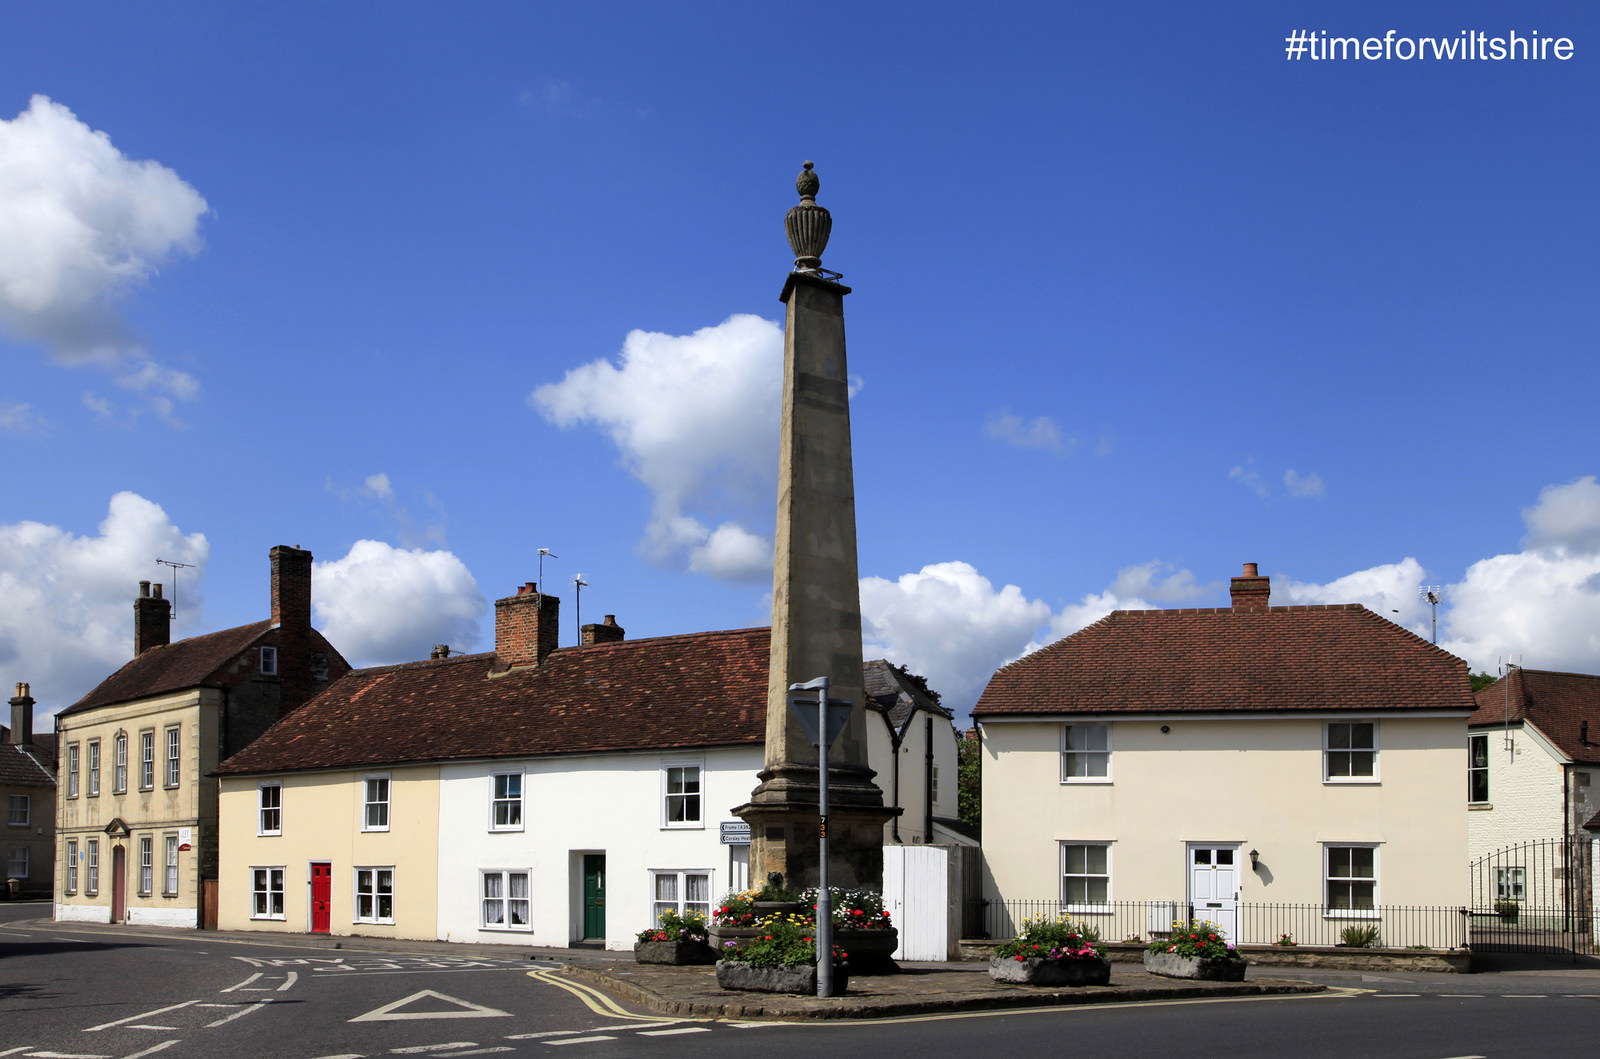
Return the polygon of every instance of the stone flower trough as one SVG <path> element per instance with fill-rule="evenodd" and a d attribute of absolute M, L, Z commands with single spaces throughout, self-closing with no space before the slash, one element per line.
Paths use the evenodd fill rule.
<path fill-rule="evenodd" d="M 989 964 L 989 975 L 995 982 L 1043 986 L 1069 986 L 1108 985 L 1110 977 L 1110 962 L 1102 957 L 1087 957 L 1067 959 L 1026 958 L 1018 961 L 1015 957 L 991 957 Z"/>
<path fill-rule="evenodd" d="M 1248 961 L 1241 957 L 1223 959 L 1205 959 L 1171 953 L 1146 951 L 1143 958 L 1145 970 L 1149 973 L 1165 977 L 1194 979 L 1210 981 L 1244 981 Z"/>

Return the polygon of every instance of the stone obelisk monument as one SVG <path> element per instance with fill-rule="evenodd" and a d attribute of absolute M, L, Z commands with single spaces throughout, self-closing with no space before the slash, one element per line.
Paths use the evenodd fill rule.
<path fill-rule="evenodd" d="M 786 214 L 785 225 L 796 262 L 779 299 L 786 304 L 784 374 L 771 642 L 764 767 L 749 802 L 732 811 L 752 825 L 751 877 L 753 885 L 779 871 L 794 889 L 816 885 L 819 875 L 819 752 L 788 706 L 791 685 L 826 676 L 831 682 L 829 699 L 848 700 L 853 706 L 848 723 L 829 753 L 829 874 L 831 885 L 882 888 L 882 824 L 898 811 L 885 805 L 867 762 L 862 647 L 843 299 L 851 291 L 820 265 L 831 229 L 830 213 L 814 201 L 820 182 L 808 160 L 796 183 L 802 201 Z"/>

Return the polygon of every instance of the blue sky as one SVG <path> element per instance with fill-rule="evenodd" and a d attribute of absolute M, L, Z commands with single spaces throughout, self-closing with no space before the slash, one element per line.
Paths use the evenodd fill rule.
<path fill-rule="evenodd" d="M 765 624 L 768 620 L 782 281 L 792 262 L 780 228 L 801 160 L 814 159 L 835 230 L 823 264 L 845 275 L 867 652 L 910 664 L 965 710 L 996 666 L 1122 606 L 1219 606 L 1244 561 L 1273 576 L 1275 602 L 1363 602 L 1426 634 L 1419 584 L 1443 585 L 1439 640 L 1483 670 L 1510 653 L 1531 667 L 1600 672 L 1600 429 L 1596 425 L 1600 11 L 1591 4 L 873 4 L 846 11 L 738 4 L 14 4 L 0 21 L 0 592 L 0 686 L 27 679 L 44 711 L 68 705 L 129 656 L 136 582 L 173 579 L 155 558 L 180 560 L 178 636 L 263 618 L 270 546 L 298 543 L 317 555 L 316 621 L 357 664 L 425 657 L 431 643 L 489 649 L 493 601 L 544 570 L 572 642 L 575 574 L 585 622 L 613 612 L 631 637 Z M 1568 37 L 1567 61 L 1289 61 L 1284 39 L 1296 30 L 1360 37 Z"/>

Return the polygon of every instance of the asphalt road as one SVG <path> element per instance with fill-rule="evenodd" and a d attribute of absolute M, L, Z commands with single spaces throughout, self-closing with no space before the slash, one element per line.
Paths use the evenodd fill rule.
<path fill-rule="evenodd" d="M 951 1015 L 864 1023 L 778 1024 L 664 1019 L 548 976 L 548 964 L 521 956 L 452 947 L 448 953 L 364 950 L 356 939 L 343 948 L 232 940 L 209 934 L 142 935 L 139 931 L 28 921 L 49 908 L 0 905 L 0 1055 L 45 1059 L 124 1059 L 232 1056 L 272 1059 L 364 1059 L 382 1056 L 637 1056 L 650 1058 L 760 1052 L 786 1057 L 993 1055 L 1002 1046 L 1006 1055 L 1187 1056 L 1392 1057 L 1406 1059 L 1595 1054 L 1600 1015 L 1600 971 L 1557 964 L 1507 973 L 1471 975 L 1296 972 L 1334 986 L 1333 993 L 1309 997 L 1253 998 Z"/>

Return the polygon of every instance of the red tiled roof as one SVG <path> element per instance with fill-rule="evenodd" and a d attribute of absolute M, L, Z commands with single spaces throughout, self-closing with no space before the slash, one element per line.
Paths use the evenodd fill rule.
<path fill-rule="evenodd" d="M 759 628 L 652 638 L 555 650 L 538 666 L 519 667 L 499 677 L 488 676 L 496 658 L 489 653 L 353 671 L 278 723 L 218 769 L 222 775 L 529 755 L 762 744 L 765 734 L 770 629 Z"/>
<path fill-rule="evenodd" d="M 49 767 L 49 753 L 37 743 L 24 746 L 10 743 L 0 743 L 0 785 L 55 787 L 55 778 Z"/>
<path fill-rule="evenodd" d="M 1194 711 L 1217 712 L 1320 712 L 1344 710 L 1472 710 L 1466 663 L 1359 604 L 1273 607 L 1261 610 L 1207 609 L 1116 611 L 1092 625 L 998 670 L 972 713 L 978 718 L 1020 714 Z"/>
<path fill-rule="evenodd" d="M 127 701 L 204 685 L 218 669 L 230 662 L 273 626 L 269 619 L 252 624 L 193 637 L 146 650 L 127 663 L 76 703 L 60 711 L 58 716 L 67 716 L 102 705 Z"/>
<path fill-rule="evenodd" d="M 1510 720 L 1532 723 L 1571 760 L 1588 764 L 1600 764 L 1600 675 L 1517 669 L 1475 693 L 1477 709 L 1469 720 L 1469 727 L 1504 723 L 1507 715 L 1507 690 L 1509 681 Z M 1588 745 L 1582 739 L 1584 721 L 1588 723 Z"/>

